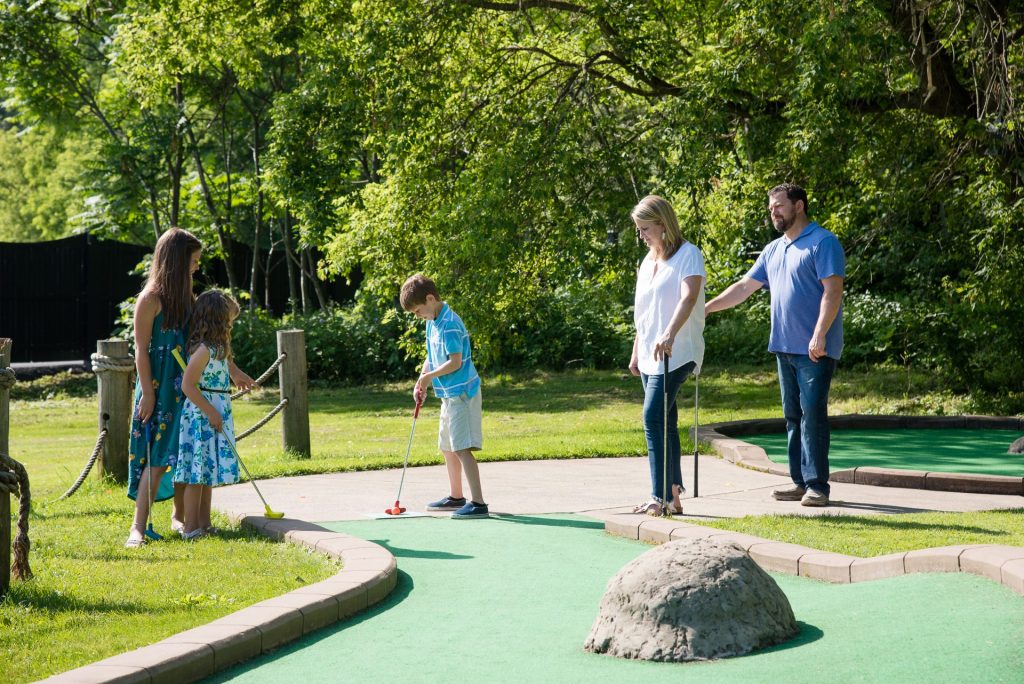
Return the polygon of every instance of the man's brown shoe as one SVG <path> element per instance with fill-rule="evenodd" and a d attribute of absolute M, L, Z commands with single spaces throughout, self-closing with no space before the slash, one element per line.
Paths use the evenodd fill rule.
<path fill-rule="evenodd" d="M 791 488 L 775 490 L 773 491 L 772 496 L 775 500 L 784 501 L 801 501 L 806 494 L 806 490 L 802 487 L 795 486 Z"/>

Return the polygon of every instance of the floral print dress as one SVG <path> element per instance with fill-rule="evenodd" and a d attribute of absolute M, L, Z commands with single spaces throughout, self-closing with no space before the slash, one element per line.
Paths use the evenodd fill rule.
<path fill-rule="evenodd" d="M 179 452 L 173 479 L 175 483 L 215 486 L 239 482 L 238 462 L 227 439 L 234 441 L 234 432 L 231 401 L 229 392 L 230 382 L 227 359 L 217 359 L 217 348 L 211 347 L 209 361 L 201 376 L 200 388 L 204 396 L 220 414 L 223 420 L 223 433 L 215 432 L 203 411 L 186 397 L 180 420 L 179 441 Z"/>
<path fill-rule="evenodd" d="M 156 400 L 152 416 L 146 424 L 138 420 L 138 408 L 142 395 L 141 381 L 137 377 L 134 395 L 134 407 L 130 437 L 128 498 L 136 498 L 141 475 L 146 465 L 169 468 L 162 479 L 154 500 L 161 501 L 173 497 L 172 473 L 175 468 L 179 446 L 178 429 L 184 398 L 181 388 L 182 369 L 171 352 L 176 349 L 181 354 L 187 337 L 185 328 L 163 329 L 163 315 L 161 310 L 153 320 L 152 335 L 148 351 Z"/>

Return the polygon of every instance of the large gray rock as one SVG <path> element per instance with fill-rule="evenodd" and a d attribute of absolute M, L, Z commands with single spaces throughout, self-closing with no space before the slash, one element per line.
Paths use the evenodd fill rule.
<path fill-rule="evenodd" d="M 1024 454 L 1024 437 L 1020 437 L 1014 441 L 1008 449 L 1008 453 L 1013 454 Z"/>
<path fill-rule="evenodd" d="M 735 656 L 783 642 L 795 636 L 799 631 L 788 599 L 773 579 L 766 573 L 737 545 L 708 539 L 671 541 L 650 550 L 624 566 L 609 582 L 600 606 L 598 617 L 584 646 L 585 650 L 627 658 L 660 661 L 690 661 Z"/>

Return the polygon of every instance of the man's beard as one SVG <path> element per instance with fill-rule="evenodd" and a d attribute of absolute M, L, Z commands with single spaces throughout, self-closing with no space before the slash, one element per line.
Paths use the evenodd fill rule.
<path fill-rule="evenodd" d="M 773 225 L 778 233 L 783 234 L 787 232 L 789 228 L 793 225 L 794 218 L 787 219 L 783 217 L 777 221 L 773 220 Z"/>

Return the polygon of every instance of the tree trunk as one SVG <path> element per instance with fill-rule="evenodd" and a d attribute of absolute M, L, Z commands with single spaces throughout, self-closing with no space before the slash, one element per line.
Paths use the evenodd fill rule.
<path fill-rule="evenodd" d="M 232 248 L 231 241 L 224 228 L 223 220 L 218 211 L 210 189 L 197 141 L 189 119 L 184 116 L 182 118 L 192 151 L 193 158 L 200 183 L 201 193 L 205 204 L 213 220 L 219 246 L 222 252 L 230 290 L 235 294 L 238 290 L 237 282 L 231 260 Z"/>
<path fill-rule="evenodd" d="M 327 296 L 317 272 L 315 258 L 311 247 L 305 248 L 306 258 L 309 268 L 309 277 L 314 289 L 320 309 L 327 310 L 330 306 L 330 301 Z"/>
<path fill-rule="evenodd" d="M 306 271 L 307 255 L 305 250 L 301 250 L 299 253 L 300 259 L 300 284 L 302 308 L 303 313 L 310 313 L 310 308 L 309 299 L 307 291 L 307 280 Z"/>
<path fill-rule="evenodd" d="M 180 123 L 176 122 L 171 134 L 171 148 L 169 153 L 171 192 L 170 223 L 171 227 L 179 227 L 180 221 L 180 199 L 181 181 L 184 158 L 184 146 L 180 133 Z M 180 115 L 184 115 L 184 102 L 180 78 L 175 85 L 175 104 Z"/>
<path fill-rule="evenodd" d="M 250 277 L 250 308 L 257 308 L 259 304 L 257 293 L 257 283 L 260 266 L 260 238 L 262 229 L 263 211 L 263 194 L 261 176 L 260 145 L 261 147 L 260 124 L 259 116 L 253 115 L 253 155 L 254 181 L 257 189 L 256 198 L 256 206 L 254 212 L 254 227 L 252 265 Z"/>
<path fill-rule="evenodd" d="M 288 273 L 289 293 L 289 308 L 292 313 L 297 312 L 299 303 L 298 280 L 296 270 L 296 258 L 291 242 L 291 230 L 290 213 L 286 208 L 283 216 L 281 225 L 284 247 L 284 253 L 286 265 Z"/>

